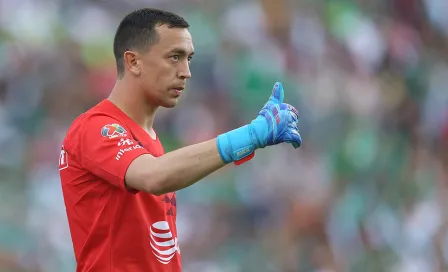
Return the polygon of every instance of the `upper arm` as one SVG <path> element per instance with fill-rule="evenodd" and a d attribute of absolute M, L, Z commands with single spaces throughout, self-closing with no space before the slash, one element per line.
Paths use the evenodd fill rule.
<path fill-rule="evenodd" d="M 156 184 L 148 182 L 150 177 L 148 177 L 148 171 L 147 170 L 149 165 L 154 165 L 156 158 L 149 154 L 144 154 L 134 159 L 130 164 L 126 172 L 125 177 L 125 183 L 127 187 L 137 190 L 141 191 L 145 191 L 153 194 L 157 192 L 156 188 L 150 188 L 155 186 Z"/>
<path fill-rule="evenodd" d="M 93 116 L 86 120 L 81 128 L 80 147 L 81 160 L 82 166 L 100 178 L 121 189 L 126 190 L 125 177 L 129 167 L 134 160 L 145 154 L 149 154 L 149 152 L 135 141 L 125 128 L 123 124 L 111 117 L 105 116 Z"/>

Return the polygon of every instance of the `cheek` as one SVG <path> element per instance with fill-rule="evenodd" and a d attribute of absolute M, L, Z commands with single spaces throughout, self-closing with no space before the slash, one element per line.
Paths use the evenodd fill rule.
<path fill-rule="evenodd" d="M 148 70 L 149 76 L 153 78 L 156 81 L 162 81 L 158 83 L 160 83 L 167 79 L 168 78 L 170 73 L 173 68 L 170 64 L 165 63 L 161 62 L 153 66 Z"/>
<path fill-rule="evenodd" d="M 143 76 L 144 83 L 147 90 L 154 95 L 163 93 L 169 87 L 173 84 L 173 79 L 176 75 L 176 68 L 173 64 L 169 62 L 164 59 L 160 59 L 157 61 L 148 61 L 145 65 Z"/>

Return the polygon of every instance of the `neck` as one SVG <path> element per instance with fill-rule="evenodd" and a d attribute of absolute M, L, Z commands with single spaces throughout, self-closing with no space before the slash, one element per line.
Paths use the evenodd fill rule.
<path fill-rule="evenodd" d="M 154 120 L 156 111 L 158 107 L 148 104 L 144 93 L 140 91 L 139 87 L 132 84 L 124 79 L 118 80 L 117 81 L 108 99 L 133 120 L 150 134 L 154 139 L 155 135 L 153 128 Z"/>

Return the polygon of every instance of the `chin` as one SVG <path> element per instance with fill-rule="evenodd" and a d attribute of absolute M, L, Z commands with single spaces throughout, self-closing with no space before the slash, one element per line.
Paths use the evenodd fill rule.
<path fill-rule="evenodd" d="M 175 99 L 170 99 L 166 101 L 162 101 L 164 102 L 159 106 L 166 108 L 173 108 L 177 105 L 178 101 L 178 98 L 173 98 Z"/>

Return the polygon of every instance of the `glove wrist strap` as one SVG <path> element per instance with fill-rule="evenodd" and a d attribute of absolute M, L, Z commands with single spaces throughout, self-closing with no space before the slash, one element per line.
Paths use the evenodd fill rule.
<path fill-rule="evenodd" d="M 217 145 L 221 158 L 226 163 L 234 162 L 237 166 L 241 164 L 248 161 L 253 158 L 256 147 L 251 138 L 251 134 L 250 125 L 246 125 L 226 133 L 222 134 L 217 137 Z"/>

